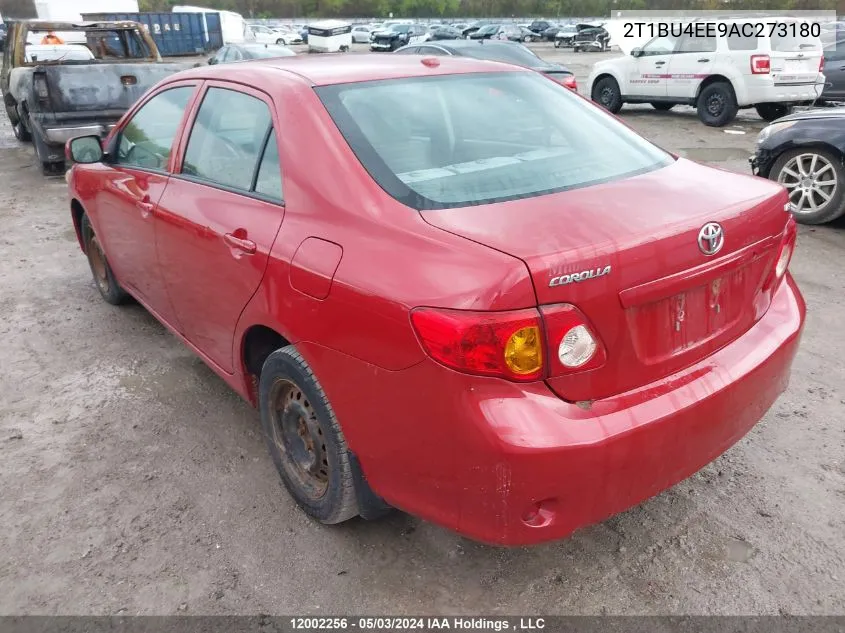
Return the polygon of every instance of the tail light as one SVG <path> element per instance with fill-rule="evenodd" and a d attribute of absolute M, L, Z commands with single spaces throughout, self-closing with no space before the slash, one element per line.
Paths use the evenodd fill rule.
<path fill-rule="evenodd" d="M 532 309 L 503 312 L 476 312 L 427 308 L 417 308 L 411 311 L 411 321 L 425 350 L 433 359 L 450 368 L 466 373 L 499 377 L 518 382 L 534 381 L 571 372 L 594 368 L 604 363 L 606 356 L 604 347 L 583 316 L 575 307 L 567 304 Z"/>
<path fill-rule="evenodd" d="M 569 89 L 577 91 L 577 83 L 576 79 L 574 75 L 565 75 L 560 79 L 560 83 Z"/>
<path fill-rule="evenodd" d="M 591 369 L 601 366 L 606 360 L 606 350 L 598 337 L 593 331 L 585 316 L 576 308 L 569 304 L 540 307 L 547 339 L 549 363 L 547 375 L 554 376 Z"/>
<path fill-rule="evenodd" d="M 818 72 L 821 73 L 823 72 L 825 63 L 825 58 L 823 54 L 820 59 L 820 63 L 819 65 Z"/>
<path fill-rule="evenodd" d="M 539 313 L 534 309 L 506 312 L 477 312 L 423 308 L 416 308 L 411 313 L 411 321 L 426 351 L 432 358 L 448 367 L 466 373 L 501 377 L 516 381 L 532 381 L 542 378 L 543 368 L 543 340 Z"/>
<path fill-rule="evenodd" d="M 785 275 L 788 269 L 791 258 L 794 252 L 797 236 L 797 226 L 794 218 L 790 216 L 785 229 L 773 270 L 769 279 L 765 285 L 765 289 L 770 289 L 775 288 Z"/>
<path fill-rule="evenodd" d="M 769 74 L 771 68 L 769 55 L 751 55 L 750 60 L 751 70 L 752 74 Z"/>
<path fill-rule="evenodd" d="M 49 89 L 46 76 L 43 74 L 38 73 L 33 75 L 34 89 L 35 94 L 37 95 L 39 99 L 47 99 L 49 96 Z"/>

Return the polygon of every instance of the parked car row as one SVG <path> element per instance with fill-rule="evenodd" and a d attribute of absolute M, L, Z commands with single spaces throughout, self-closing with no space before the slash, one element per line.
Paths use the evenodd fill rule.
<path fill-rule="evenodd" d="M 572 47 L 575 51 L 586 50 L 608 50 L 610 34 L 599 24 L 553 25 L 545 21 L 537 21 L 522 25 L 494 20 L 479 20 L 468 24 L 462 23 L 427 25 L 409 22 L 405 23 L 398 22 L 387 25 L 353 25 L 353 39 L 357 42 L 369 41 L 372 45 L 370 50 L 388 51 L 395 50 L 400 46 L 421 41 L 466 39 L 481 40 L 506 40 L 526 43 L 538 41 L 553 41 L 556 47 L 565 46 Z"/>

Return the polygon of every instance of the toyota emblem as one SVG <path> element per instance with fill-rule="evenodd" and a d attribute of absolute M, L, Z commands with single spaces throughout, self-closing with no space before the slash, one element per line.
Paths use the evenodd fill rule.
<path fill-rule="evenodd" d="M 699 248 L 703 254 L 710 256 L 714 255 L 720 251 L 724 243 L 724 231 L 720 224 L 715 222 L 709 222 L 702 227 L 698 235 L 698 244 Z"/>

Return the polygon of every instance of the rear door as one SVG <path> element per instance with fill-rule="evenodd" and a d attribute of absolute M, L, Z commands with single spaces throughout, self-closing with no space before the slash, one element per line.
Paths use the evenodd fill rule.
<path fill-rule="evenodd" d="M 645 97 L 667 97 L 667 83 L 669 68 L 678 43 L 678 38 L 671 36 L 657 37 L 649 41 L 642 49 L 639 57 L 631 57 L 627 66 L 628 70 L 626 95 Z"/>
<path fill-rule="evenodd" d="M 239 85 L 208 81 L 182 142 L 181 167 L 174 175 L 160 203 L 157 249 L 171 297 L 187 338 L 216 365 L 230 374 L 233 370 L 232 342 L 237 319 L 259 285 L 267 265 L 269 252 L 281 225 L 284 214 L 281 168 L 276 133 L 278 128 L 273 101 L 262 92 Z"/>
<path fill-rule="evenodd" d="M 786 22 L 774 25 L 774 31 L 769 39 L 771 63 L 771 73 L 776 86 L 815 84 L 817 80 L 823 51 L 820 39 L 807 36 L 801 37 L 800 32 L 801 26 L 809 26 L 799 22 Z"/>
<path fill-rule="evenodd" d="M 711 74 L 717 53 L 717 39 L 713 37 L 704 37 L 700 38 L 685 36 L 680 41 L 675 54 L 671 56 L 668 66 L 667 91 L 667 96 L 674 98 L 691 99 L 695 97 L 699 86 L 703 80 Z"/>
<path fill-rule="evenodd" d="M 845 40 L 841 40 L 825 48 L 824 52 L 825 62 L 824 70 L 825 80 L 825 85 L 823 96 L 829 99 L 841 99 L 845 98 Z"/>

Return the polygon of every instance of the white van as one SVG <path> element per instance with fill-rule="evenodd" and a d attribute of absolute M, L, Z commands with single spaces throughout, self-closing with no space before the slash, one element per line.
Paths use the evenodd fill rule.
<path fill-rule="evenodd" d="M 738 109 L 754 107 L 763 119 L 771 121 L 787 114 L 793 105 L 811 103 L 821 95 L 824 86 L 822 42 L 814 34 L 821 26 L 801 20 L 778 18 L 749 18 L 705 23 L 696 28 L 696 22 L 676 25 L 668 35 L 654 37 L 641 47 L 633 48 L 627 56 L 596 63 L 587 82 L 588 93 L 593 100 L 612 112 L 617 113 L 624 103 L 649 103 L 659 110 L 668 110 L 678 103 L 696 106 L 700 120 L 709 126 L 724 126 L 735 118 Z"/>

